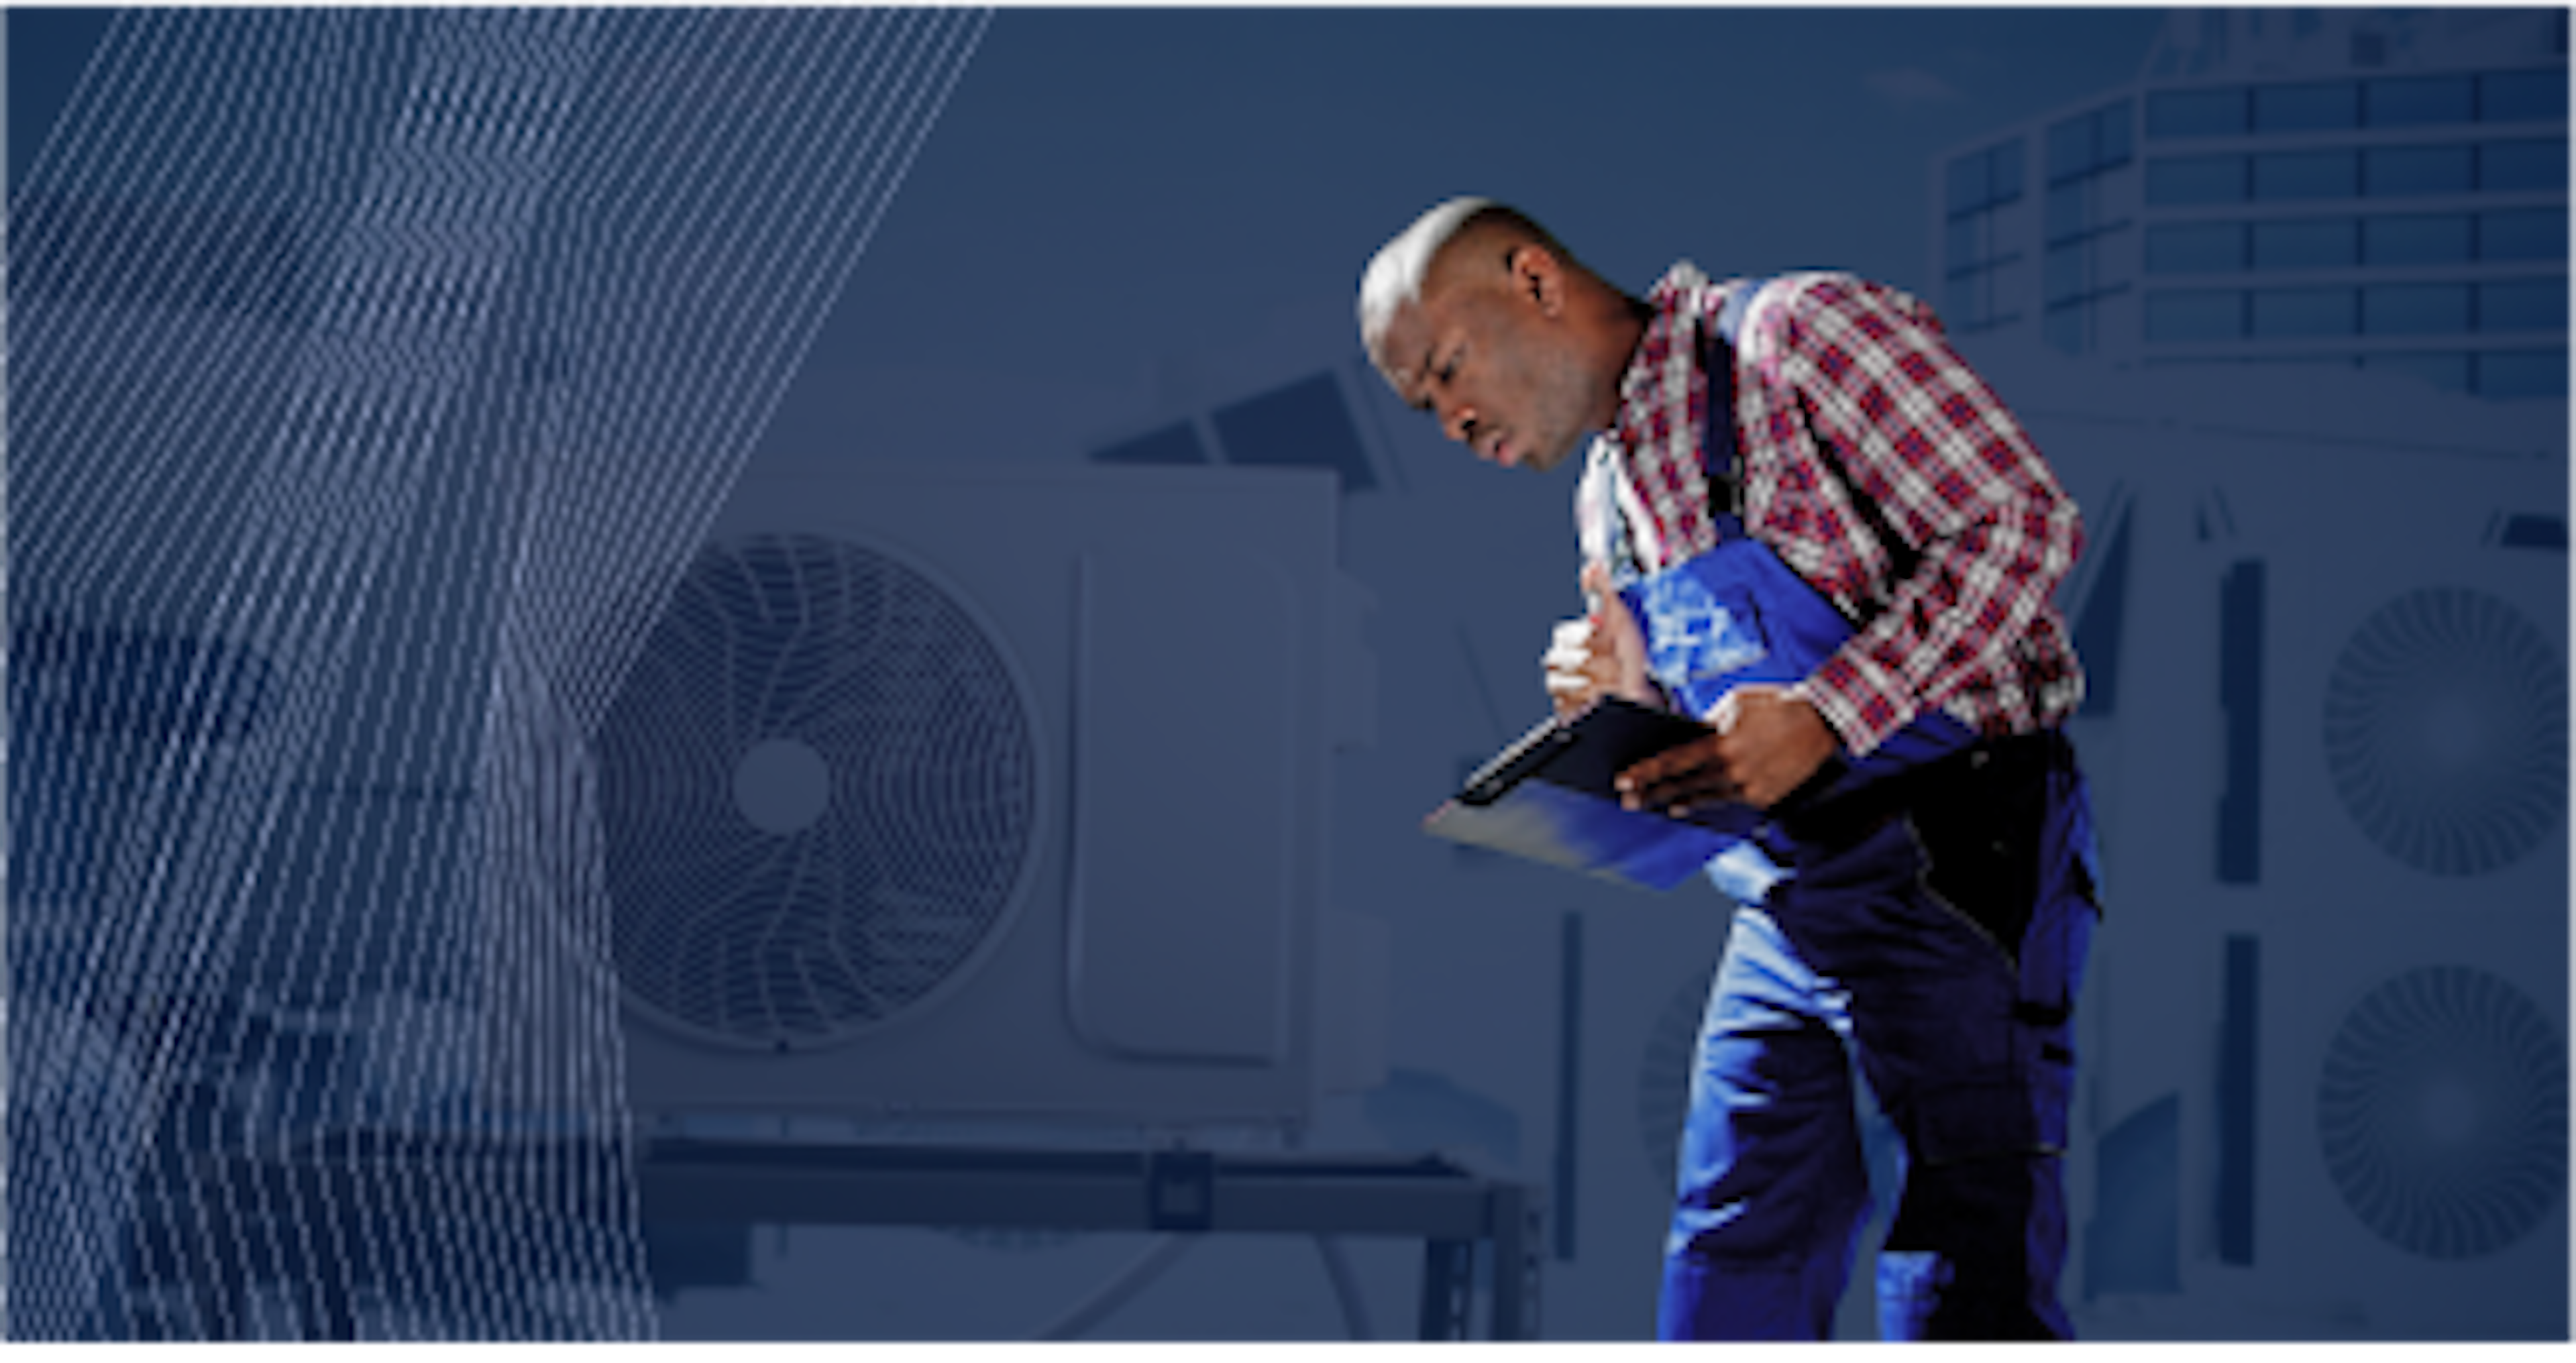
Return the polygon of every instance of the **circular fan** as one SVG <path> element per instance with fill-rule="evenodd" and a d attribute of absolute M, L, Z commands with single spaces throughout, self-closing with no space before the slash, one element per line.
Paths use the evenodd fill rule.
<path fill-rule="evenodd" d="M 762 534 L 709 546 L 689 568 L 604 720 L 596 749 L 614 953 L 624 983 L 640 1006 L 680 1029 L 718 1043 L 780 1050 L 835 1044 L 918 1009 L 959 982 L 1003 932 L 1032 859 L 1038 813 L 1037 753 L 1026 694 L 987 629 L 925 571 L 875 548 L 808 536 Z"/>
<path fill-rule="evenodd" d="M 2364 622 L 2344 648 L 2326 684 L 2323 743 L 2336 789 L 2348 814 L 2372 842 L 2410 866 L 2436 875 L 2467 876 L 2490 872 L 2516 860 L 2564 823 L 2567 791 L 2567 673 L 2559 650 L 2515 608 L 2481 591 L 2445 586 L 2414 590 L 2384 605 Z"/>
<path fill-rule="evenodd" d="M 2526 1235 L 2563 1195 L 2567 1170 L 2568 1053 L 2560 1033 L 2525 995 L 2497 976 L 2462 966 L 2417 968 L 2377 986 L 2348 1014 L 2329 1046 L 2318 1088 L 2317 1121 L 2327 1169 L 2349 1208 L 2376 1234 L 2407 1251 L 2433 1259 L 2458 1260 L 2493 1254 Z"/>

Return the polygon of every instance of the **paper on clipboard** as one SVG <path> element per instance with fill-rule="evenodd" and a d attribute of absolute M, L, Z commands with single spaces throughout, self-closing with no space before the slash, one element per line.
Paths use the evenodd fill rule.
<path fill-rule="evenodd" d="M 1659 751 L 1711 732 L 1692 719 L 1606 697 L 1570 717 L 1554 718 L 1536 727 L 1467 779 L 1460 791 L 1423 821 L 1431 835 L 1658 891 L 1675 887 L 1741 838 L 1758 816 L 1743 806 L 1712 806 L 1685 820 L 1621 807 L 1613 782 L 1618 772 Z"/>

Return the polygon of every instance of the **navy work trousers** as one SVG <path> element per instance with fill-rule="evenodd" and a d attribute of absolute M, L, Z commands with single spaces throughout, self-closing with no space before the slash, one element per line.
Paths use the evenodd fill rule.
<path fill-rule="evenodd" d="M 1758 906 L 1740 909 L 1711 993 L 1696 1052 L 1658 1327 L 1665 1339 L 1823 1339 L 1851 1269 L 1870 1201 L 1851 1076 L 1856 1065 L 1901 1138 L 1905 1173 L 1876 1278 L 1882 1335 L 1894 1339 L 2069 1338 L 2056 1288 L 2068 1238 L 2061 1174 L 2074 1067 L 2071 1014 L 2097 917 L 2089 810 L 2070 746 L 2054 733 L 1985 742 L 1880 802 L 1784 822 L 1770 848 L 1793 873 Z"/>

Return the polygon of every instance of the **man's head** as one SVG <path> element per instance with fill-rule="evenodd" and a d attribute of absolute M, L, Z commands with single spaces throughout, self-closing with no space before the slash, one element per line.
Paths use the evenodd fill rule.
<path fill-rule="evenodd" d="M 1582 265 L 1543 228 L 1514 209 L 1482 199 L 1460 197 L 1431 209 L 1380 250 L 1364 272 L 1358 303 L 1360 329 L 1371 359 L 1402 400 L 1435 414 L 1445 434 L 1466 444 L 1481 458 L 1509 466 L 1552 469 L 1574 451 L 1586 433 L 1608 425 L 1617 411 L 1617 385 L 1643 327 L 1639 306 Z"/>

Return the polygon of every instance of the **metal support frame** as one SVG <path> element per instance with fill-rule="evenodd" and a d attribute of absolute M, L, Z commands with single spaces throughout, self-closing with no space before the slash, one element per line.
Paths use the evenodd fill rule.
<path fill-rule="evenodd" d="M 1487 1339 L 1531 1339 L 1537 1331 L 1540 1212 L 1526 1186 L 1480 1175 L 1438 1156 L 1345 1156 L 1192 1150 L 1077 1150 L 799 1143 L 664 1137 L 644 1142 L 638 1169 L 641 1212 L 647 1222 L 1038 1228 L 1154 1232 L 1399 1237 L 1424 1241 L 1419 1330 L 1424 1339 L 1471 1339 L 1479 1248 L 1491 1254 Z M 375 1280 L 374 1265 L 342 1258 L 333 1272 L 291 1262 L 294 1246 L 338 1238 L 276 1234 L 281 1217 L 324 1207 L 352 1217 L 449 1161 L 490 1157 L 472 1142 L 378 1134 L 354 1139 L 345 1134 L 283 1156 L 218 1155 L 195 1169 L 187 1209 L 163 1203 L 151 1210 L 233 1243 L 259 1243 L 272 1252 L 223 1282 L 190 1284 L 214 1333 L 228 1334 L 260 1283 L 281 1284 L 305 1298 L 298 1314 L 307 1331 L 345 1339 L 352 1323 L 344 1278 Z"/>
<path fill-rule="evenodd" d="M 1203 1151 L 1056 1151 L 1031 1149 L 782 1144 L 661 1138 L 649 1146 L 641 1171 L 645 1218 L 799 1224 L 965 1226 L 1178 1232 L 1389 1236 L 1424 1240 L 1421 1338 L 1470 1339 L 1477 1246 L 1490 1246 L 1494 1270 L 1487 1325 L 1491 1339 L 1524 1339 L 1536 1335 L 1539 1230 L 1537 1205 L 1525 1186 L 1478 1175 L 1440 1157 L 1289 1155 Z"/>

